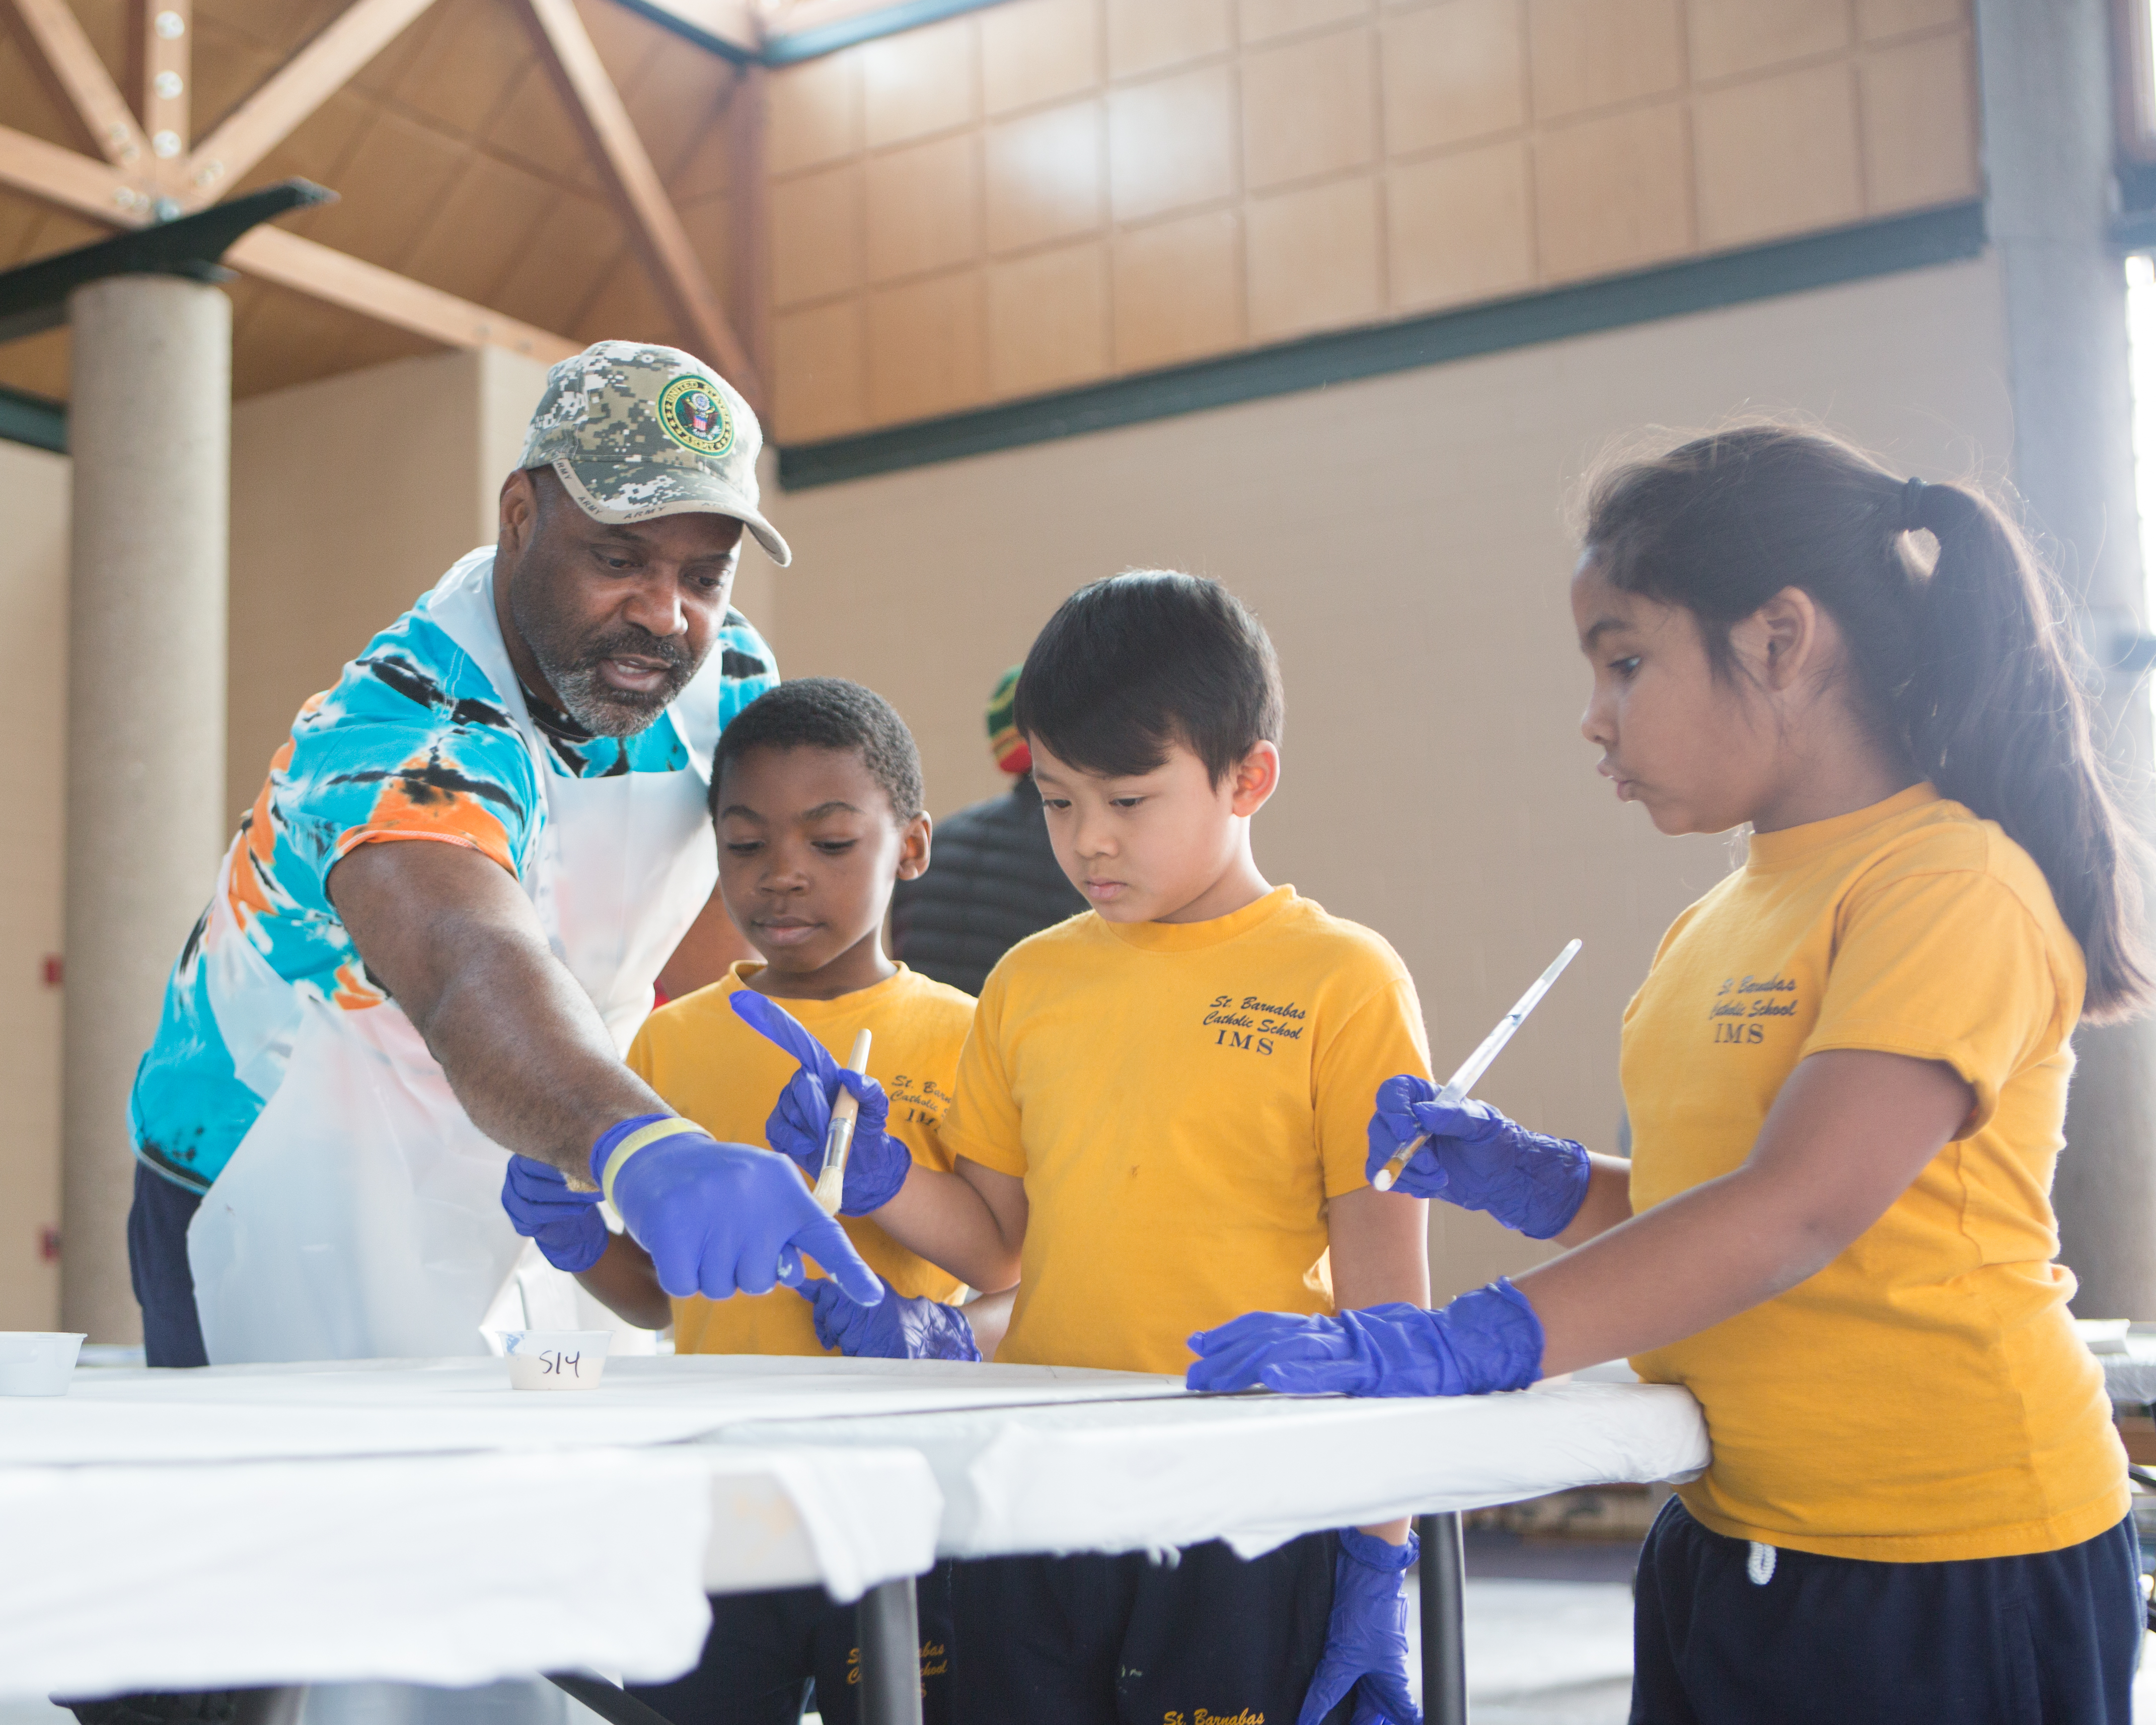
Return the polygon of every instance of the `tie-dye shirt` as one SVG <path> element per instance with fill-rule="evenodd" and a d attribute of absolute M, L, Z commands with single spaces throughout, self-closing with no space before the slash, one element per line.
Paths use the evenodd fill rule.
<path fill-rule="evenodd" d="M 370 1008 L 387 998 L 365 967 L 326 891 L 331 869 L 357 845 L 378 839 L 437 839 L 475 849 L 521 879 L 533 858 L 543 819 L 533 755 L 485 674 L 421 604 L 375 638 L 332 688 L 303 706 L 228 853 L 217 894 L 187 939 L 171 975 L 155 1040 L 139 1065 L 129 1108 L 132 1142 L 140 1158 L 190 1190 L 208 1189 L 280 1081 L 305 999 L 314 996 L 345 1009 Z M 663 719 L 631 738 L 596 737 L 526 694 L 551 772 L 580 778 L 684 771 L 691 765 L 676 726 Z M 771 652 L 747 619 L 729 610 L 718 641 L 720 726 L 778 680 Z"/>

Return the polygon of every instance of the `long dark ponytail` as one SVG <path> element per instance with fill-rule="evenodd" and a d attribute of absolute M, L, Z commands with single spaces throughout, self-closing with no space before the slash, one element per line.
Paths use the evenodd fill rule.
<path fill-rule="evenodd" d="M 2076 677 L 2048 573 L 2017 526 L 1983 495 L 1960 486 L 1901 480 L 1853 446 L 1815 431 L 1766 423 L 1738 426 L 1607 470 L 1590 488 L 1584 536 L 1590 558 L 1615 587 L 1693 612 L 1718 674 L 1733 668 L 1728 630 L 1785 588 L 1800 588 L 1838 620 L 1851 656 L 1851 695 L 1881 743 L 1946 795 L 1997 823 L 2037 861 L 2087 962 L 2086 1017 L 2097 1022 L 2130 1014 L 2151 993 L 2138 924 L 2138 848 L 2123 824 L 2091 737 L 2087 701 Z M 1927 572 L 1910 536 L 1921 529 L 1937 537 L 1939 555 Z"/>

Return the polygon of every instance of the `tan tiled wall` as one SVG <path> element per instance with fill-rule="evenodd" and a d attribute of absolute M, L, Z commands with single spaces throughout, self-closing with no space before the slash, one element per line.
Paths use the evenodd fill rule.
<path fill-rule="evenodd" d="M 1477 1092 L 1532 1124 L 1608 1149 L 1622 1102 L 1616 1078 L 1619 1021 L 1671 918 L 1725 873 L 1730 850 L 1720 838 L 1661 838 L 1637 806 L 1619 805 L 1576 727 L 1588 687 L 1566 598 L 1573 554 L 1563 500 L 1596 452 L 1644 426 L 1699 427 L 1748 407 L 1815 413 L 1876 450 L 1897 470 L 1936 478 L 1999 468 L 2013 447 L 1997 260 L 1987 257 L 805 490 L 772 501 L 797 560 L 771 587 L 786 674 L 856 677 L 891 700 L 920 741 L 930 810 L 939 819 L 1004 785 L 990 760 L 982 716 L 990 688 L 1075 586 L 1125 567 L 1173 565 L 1218 577 L 1255 608 L 1279 647 L 1288 700 L 1282 786 L 1255 828 L 1260 867 L 1392 941 L 1415 977 L 1440 1071 L 1459 1061 L 1568 937 L 1584 937 L 1584 952 Z M 1476 1214 L 1434 1204 L 1436 1292 L 1444 1296 L 1548 1254 Z"/>
<path fill-rule="evenodd" d="M 1974 100 L 1966 0 L 1016 0 L 799 65 L 772 78 L 773 272 L 779 435 L 797 443 L 891 424 L 1355 325 L 1379 322 L 1964 198 L 1977 192 Z"/>

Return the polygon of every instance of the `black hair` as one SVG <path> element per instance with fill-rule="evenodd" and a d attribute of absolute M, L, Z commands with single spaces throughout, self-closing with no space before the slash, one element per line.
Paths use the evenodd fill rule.
<path fill-rule="evenodd" d="M 754 748 L 810 747 L 855 752 L 886 794 L 894 814 L 901 826 L 924 812 L 923 776 L 916 741 L 902 719 L 884 698 L 860 684 L 838 678 L 811 677 L 783 681 L 747 705 L 723 727 L 713 760 L 709 807 L 716 814 L 721 780 L 727 765 Z"/>
<path fill-rule="evenodd" d="M 1217 786 L 1260 741 L 1280 742 L 1284 721 L 1284 698 L 1277 660 L 1269 637 L 1251 612 L 1217 582 L 1175 572 L 1135 571 L 1092 582 L 1068 598 L 1035 639 L 1020 670 L 1014 716 L 1019 731 L 1075 768 L 1106 776 L 1134 776 L 1158 768 L 1178 742 L 1200 757 Z"/>
<path fill-rule="evenodd" d="M 2145 1003 L 2151 987 L 2142 938 L 2136 867 L 2140 847 L 2123 824 L 2091 737 L 2087 698 L 2076 674 L 2076 649 L 2060 623 L 2053 580 L 2019 528 L 1995 504 L 1969 486 L 1903 480 L 1853 445 L 1818 431 L 1768 423 L 1739 425 L 1607 471 L 1591 485 L 1584 536 L 1588 558 L 1615 588 L 1692 612 L 1717 676 L 1734 668 L 1730 629 L 1786 588 L 1800 589 L 1836 619 L 1847 647 L 1849 694 L 1860 715 L 1896 760 L 2004 830 L 2035 860 L 2087 963 L 2087 1016 L 2095 1022 L 2126 1016 Z M 1928 571 L 1911 536 L 1922 530 L 1936 536 L 1938 556 Z"/>

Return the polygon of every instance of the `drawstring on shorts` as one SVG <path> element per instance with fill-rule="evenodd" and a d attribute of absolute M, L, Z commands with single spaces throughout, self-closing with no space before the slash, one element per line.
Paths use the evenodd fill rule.
<path fill-rule="evenodd" d="M 1749 1543 L 1747 1563 L 1747 1574 L 1751 1583 L 1757 1586 L 1764 1586 L 1770 1581 L 1775 1571 L 1778 1554 L 1776 1548 L 1754 1541 Z"/>

